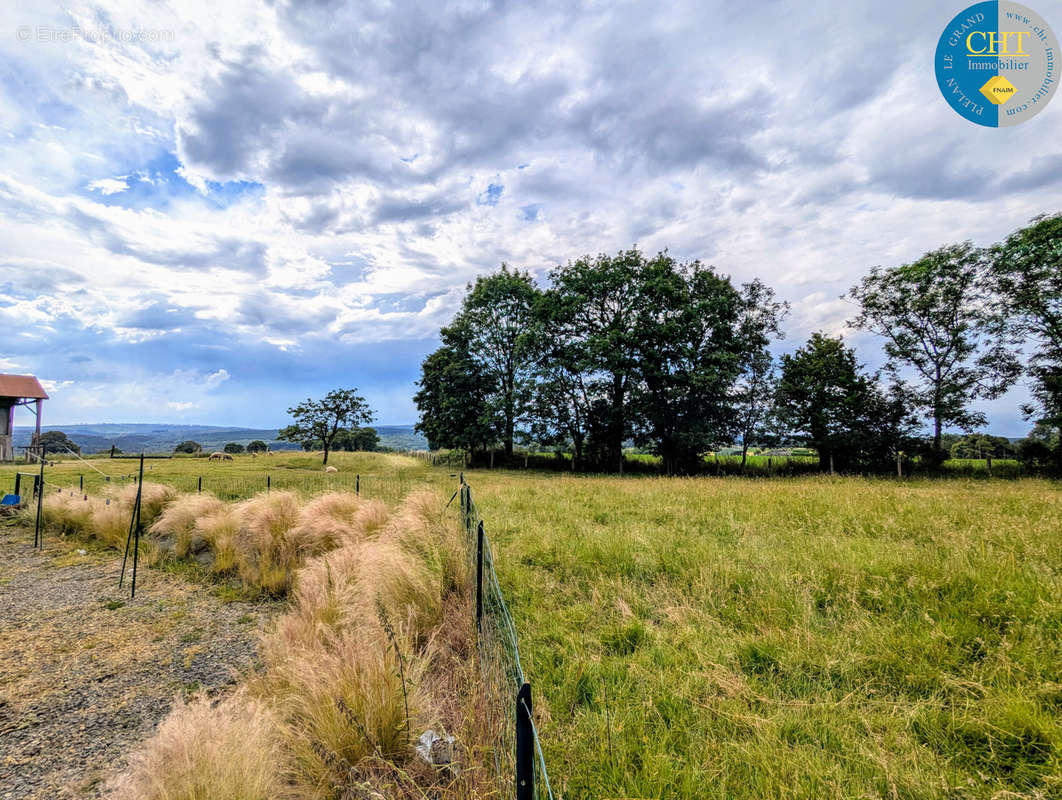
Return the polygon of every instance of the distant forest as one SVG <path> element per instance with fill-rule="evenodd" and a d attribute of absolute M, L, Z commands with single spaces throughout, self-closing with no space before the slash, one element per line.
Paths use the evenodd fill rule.
<path fill-rule="evenodd" d="M 700 261 L 679 262 L 665 251 L 649 257 L 635 248 L 613 255 L 585 256 L 551 271 L 547 288 L 509 265 L 470 284 L 459 313 L 441 332 L 442 346 L 424 360 L 415 400 L 421 416 L 416 428 L 434 448 L 461 448 L 482 459 L 489 450 L 511 458 L 517 445 L 571 453 L 573 470 L 622 471 L 627 444 L 658 456 L 667 473 L 694 473 L 704 468 L 706 453 L 737 444 L 744 465 L 750 447 L 806 446 L 816 450 L 822 468 L 867 472 L 893 470 L 899 457 L 933 468 L 951 457 L 1014 456 L 1039 469 L 1062 470 L 1062 214 L 1039 217 L 990 248 L 976 248 L 969 242 L 939 247 L 912 263 L 874 268 L 845 295 L 856 311 L 848 326 L 877 334 L 884 350 L 885 367 L 870 373 L 841 338 L 818 332 L 778 360 L 771 353 L 791 309 L 760 279 L 740 285 Z M 998 398 L 1019 379 L 1028 383 L 1032 400 L 1021 409 L 1034 430 L 1017 446 L 996 437 L 949 435 L 948 428 L 971 434 L 987 422 L 972 406 L 975 400 Z"/>

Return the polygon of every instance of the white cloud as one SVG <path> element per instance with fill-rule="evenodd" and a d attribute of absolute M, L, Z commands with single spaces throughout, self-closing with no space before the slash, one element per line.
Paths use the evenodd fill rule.
<path fill-rule="evenodd" d="M 419 357 L 410 342 L 426 341 L 451 317 L 468 281 L 505 261 L 544 277 L 549 268 L 584 254 L 639 246 L 711 262 L 740 281 L 760 276 L 794 304 L 786 347 L 794 347 L 812 330 L 840 331 L 851 311 L 838 298 L 870 265 L 899 263 L 952 240 L 990 244 L 1039 212 L 1056 210 L 1062 178 L 1061 100 L 1024 126 L 991 132 L 961 120 L 938 95 L 931 67 L 936 36 L 954 11 L 911 1 L 873 5 L 808 2 L 797 12 L 778 3 L 749 8 L 756 25 L 721 2 L 573 6 L 569 3 L 345 6 L 119 0 L 105 8 L 88 1 L 44 11 L 26 4 L 21 14 L 44 26 L 168 30 L 175 35 L 155 42 L 110 41 L 49 46 L 0 37 L 0 54 L 20 81 L 0 79 L 0 327 L 19 331 L 4 362 L 75 381 L 86 406 L 114 380 L 148 413 L 171 402 L 194 402 L 197 413 L 212 414 L 251 381 L 347 381 L 352 347 L 400 351 L 410 364 L 360 362 L 359 382 L 378 381 L 382 398 L 410 392 Z M 814 51 L 818 67 L 799 68 Z"/>
<path fill-rule="evenodd" d="M 97 191 L 106 196 L 115 194 L 126 191 L 129 187 L 128 184 L 124 178 L 103 178 L 92 182 L 88 184 L 88 189 Z"/>
<path fill-rule="evenodd" d="M 207 391 L 215 389 L 231 377 L 227 370 L 223 369 L 219 369 L 219 370 L 207 376 L 203 384 Z"/>

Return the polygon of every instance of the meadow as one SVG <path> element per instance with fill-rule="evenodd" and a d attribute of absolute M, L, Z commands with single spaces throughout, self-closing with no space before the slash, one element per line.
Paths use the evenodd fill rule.
<path fill-rule="evenodd" d="M 466 474 L 496 550 L 500 579 L 519 629 L 525 670 L 534 686 L 547 764 L 564 797 L 685 798 L 1047 798 L 1062 794 L 1062 492 L 1050 482 L 965 480 L 910 481 L 817 477 L 777 480 L 578 477 L 478 470 Z"/>
<path fill-rule="evenodd" d="M 207 492 L 225 501 L 244 500 L 268 489 L 294 491 L 305 497 L 328 491 L 354 491 L 357 486 L 366 497 L 394 504 L 422 482 L 431 469 L 424 462 L 398 455 L 342 452 L 330 454 L 329 465 L 338 469 L 336 473 L 324 473 L 321 454 L 296 451 L 280 451 L 268 456 L 235 455 L 232 461 L 212 462 L 205 458 L 181 457 L 145 460 L 145 481 L 166 484 L 183 493 Z M 67 456 L 54 458 L 54 466 L 46 467 L 46 482 L 53 488 L 76 490 L 83 486 L 86 494 L 98 494 L 107 488 L 132 484 L 139 468 L 138 458 L 87 457 L 83 460 Z M 0 491 L 9 492 L 13 489 L 15 472 L 37 473 L 37 465 L 0 465 Z"/>
<path fill-rule="evenodd" d="M 1053 798 L 1062 796 L 1062 496 L 1058 483 L 1040 480 L 928 479 L 906 480 L 813 476 L 774 479 L 727 477 L 672 478 L 579 476 L 561 472 L 475 469 L 465 473 L 494 546 L 500 582 L 519 631 L 523 668 L 534 687 L 536 716 L 555 793 L 566 798 Z M 241 498 L 259 493 L 265 472 L 306 497 L 361 474 L 363 493 L 392 503 L 418 485 L 430 484 L 443 499 L 456 487 L 455 470 L 400 456 L 340 453 L 329 459 L 341 472 L 324 475 L 318 455 L 288 454 L 209 465 L 193 458 L 153 462 L 150 479 L 187 488 L 200 472 Z M 85 473 L 85 464 L 68 462 L 47 471 L 57 480 Z"/>

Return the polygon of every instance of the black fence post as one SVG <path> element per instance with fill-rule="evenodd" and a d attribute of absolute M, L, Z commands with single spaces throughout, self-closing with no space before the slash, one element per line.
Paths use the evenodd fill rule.
<path fill-rule="evenodd" d="M 34 546 L 43 549 L 43 533 L 41 529 L 41 522 L 44 484 L 44 471 L 45 461 L 41 458 L 39 482 L 36 483 L 37 509 L 35 524 L 35 533 Z"/>
<path fill-rule="evenodd" d="M 84 478 L 83 474 L 79 476 L 79 491 L 83 493 L 84 483 Z"/>
<path fill-rule="evenodd" d="M 480 630 L 482 625 L 483 605 L 482 599 L 483 589 L 483 561 L 484 539 L 484 527 L 481 520 L 478 525 L 477 540 L 477 574 L 476 597 L 476 616 L 477 630 Z"/>
<path fill-rule="evenodd" d="M 136 501 L 134 539 L 134 553 L 131 586 L 131 598 L 135 598 L 138 558 L 138 550 L 141 527 L 141 511 L 142 489 L 144 462 L 144 456 L 142 452 L 140 460 L 138 484 L 138 491 Z"/>
<path fill-rule="evenodd" d="M 13 494 L 17 496 L 21 497 L 20 493 L 21 483 L 21 473 L 16 472 L 15 477 L 14 489 Z"/>
<path fill-rule="evenodd" d="M 267 475 L 267 493 L 271 492 L 271 475 Z"/>
<path fill-rule="evenodd" d="M 360 496 L 360 474 L 356 474 L 356 496 Z"/>
<path fill-rule="evenodd" d="M 202 476 L 199 476 L 198 479 L 197 493 L 201 493 L 202 491 Z"/>
<path fill-rule="evenodd" d="M 531 716 L 532 710 L 531 688 L 529 683 L 524 683 L 519 690 L 516 701 L 516 800 L 534 800 L 534 734 Z"/>

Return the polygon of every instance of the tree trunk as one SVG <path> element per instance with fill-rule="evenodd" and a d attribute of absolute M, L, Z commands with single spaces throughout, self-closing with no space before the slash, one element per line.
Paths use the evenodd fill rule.
<path fill-rule="evenodd" d="M 611 419 L 609 421 L 610 428 L 609 435 L 609 444 L 610 454 L 619 473 L 623 474 L 623 443 L 624 423 L 623 380 L 622 376 L 613 375 Z"/>
<path fill-rule="evenodd" d="M 743 473 L 746 467 L 747 455 L 748 449 L 743 438 L 742 456 L 741 463 L 741 469 Z"/>
<path fill-rule="evenodd" d="M 327 442 L 323 442 L 323 465 L 327 465 L 329 452 L 329 447 Z"/>

